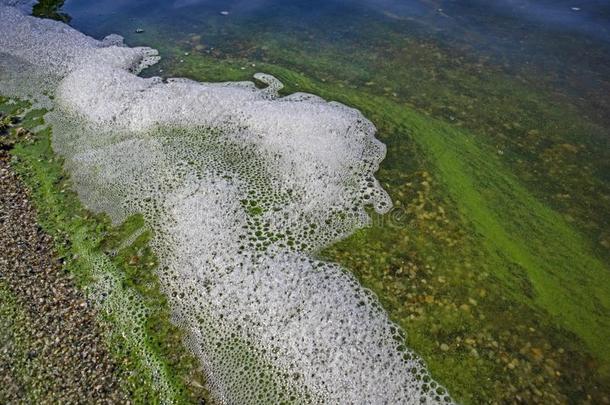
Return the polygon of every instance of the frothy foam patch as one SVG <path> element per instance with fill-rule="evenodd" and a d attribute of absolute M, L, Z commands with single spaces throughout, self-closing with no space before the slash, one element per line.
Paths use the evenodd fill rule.
<path fill-rule="evenodd" d="M 143 213 L 154 234 L 153 247 L 160 259 L 159 275 L 180 324 L 187 332 L 188 346 L 201 360 L 214 396 L 225 403 L 298 402 L 363 403 L 428 403 L 450 401 L 444 390 L 431 380 L 421 360 L 405 347 L 404 337 L 381 308 L 376 298 L 341 267 L 312 258 L 317 251 L 368 223 L 367 205 L 382 213 L 390 209 L 390 200 L 373 176 L 385 154 L 385 146 L 374 138 L 375 127 L 356 110 L 304 93 L 278 97 L 282 84 L 272 76 L 259 74 L 255 78 L 269 87 L 259 90 L 251 83 L 202 83 L 181 79 L 144 79 L 133 74 L 157 60 L 156 51 L 146 48 L 127 48 L 116 35 L 98 42 L 60 23 L 28 17 L 13 7 L 0 7 L 0 52 L 11 60 L 0 73 L 0 94 L 41 96 L 40 89 L 54 93 L 53 146 L 64 158 L 81 200 L 93 210 L 107 212 L 116 222 L 133 213 Z M 19 63 L 29 68 L 17 70 Z"/>

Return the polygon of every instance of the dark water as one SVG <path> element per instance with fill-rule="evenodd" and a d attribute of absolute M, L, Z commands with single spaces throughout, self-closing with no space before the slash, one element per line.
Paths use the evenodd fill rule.
<path fill-rule="evenodd" d="M 371 24 L 385 23 L 398 33 L 420 28 L 428 35 L 435 34 L 447 41 L 464 42 L 476 48 L 493 49 L 499 54 L 511 54 L 518 50 L 528 53 L 546 51 L 550 55 L 563 45 L 560 41 L 575 36 L 580 40 L 600 41 L 599 45 L 610 43 L 610 4 L 606 1 L 516 1 L 510 0 L 492 1 L 441 1 L 357 0 L 305 1 L 301 0 L 231 1 L 161 1 L 147 0 L 100 2 L 77 0 L 69 0 L 63 9 L 74 18 L 72 24 L 81 30 L 98 36 L 118 25 L 117 16 L 130 17 L 132 21 L 163 26 L 171 33 L 184 33 L 193 28 L 205 29 L 210 25 L 222 24 L 225 36 L 240 35 L 231 27 L 242 26 L 244 33 L 251 29 L 281 33 L 297 33 L 301 31 L 314 31 L 330 40 L 344 38 L 362 39 L 359 34 Z M 544 46 L 539 45 L 540 37 L 555 36 L 554 40 Z M 581 49 L 583 56 L 593 49 Z M 219 16 L 222 11 L 230 12 L 228 16 Z"/>
<path fill-rule="evenodd" d="M 525 0 L 479 1 L 349 0 L 336 1 L 273 0 L 255 1 L 161 1 L 145 0 L 98 2 L 86 0 L 68 0 L 63 8 L 73 19 L 71 25 L 97 38 L 116 31 L 133 43 L 138 43 L 140 39 L 132 35 L 137 28 L 154 31 L 169 43 L 196 34 L 203 35 L 202 42 L 206 49 L 234 56 L 248 44 L 248 48 L 264 48 L 271 37 L 276 45 L 291 47 L 299 46 L 313 53 L 329 45 L 348 55 L 353 48 L 372 53 L 382 51 L 386 54 L 401 52 L 401 38 L 415 38 L 438 41 L 439 45 L 467 56 L 485 57 L 515 75 L 527 71 L 552 84 L 558 91 L 567 92 L 573 97 L 593 97 L 605 99 L 610 89 L 607 79 L 610 75 L 610 3 L 606 1 L 531 1 Z M 594 112 L 601 117 L 605 114 L 607 103 L 602 100 L 603 108 Z M 248 59 L 256 59 L 264 50 L 258 49 L 259 55 L 249 54 Z M 361 66 L 362 62 L 355 59 L 354 63 Z"/>
<path fill-rule="evenodd" d="M 589 297 L 594 280 L 610 278 L 610 1 L 519 0 L 421 0 L 292 0 L 180 1 L 134 0 L 110 1 L 68 0 L 63 8 L 74 27 L 99 39 L 113 32 L 123 35 L 129 44 L 158 47 L 164 60 L 145 74 L 189 77 L 201 80 L 243 80 L 260 69 L 280 76 L 290 91 L 303 89 L 356 106 L 375 123 L 389 152 L 378 176 L 396 203 L 414 217 L 402 228 L 388 226 L 386 220 L 327 252 L 330 259 L 341 262 L 378 295 L 393 319 L 410 334 L 409 344 L 425 358 L 431 370 L 458 400 L 468 403 L 496 402 L 555 403 L 572 402 L 609 403 L 610 390 L 610 354 L 604 341 L 610 327 L 610 310 L 599 296 L 586 302 L 573 297 Z M 469 313 L 448 316 L 438 308 L 442 299 Z M 445 145 L 428 142 L 440 133 L 450 135 Z M 571 318 L 556 308 L 566 308 L 579 315 Z M 540 296 L 552 296 L 555 301 L 539 301 Z M 558 283 L 546 283 L 540 272 Z"/>

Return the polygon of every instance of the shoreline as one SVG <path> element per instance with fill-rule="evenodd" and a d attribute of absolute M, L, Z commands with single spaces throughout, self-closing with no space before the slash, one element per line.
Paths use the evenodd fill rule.
<path fill-rule="evenodd" d="M 70 189 L 70 178 L 63 170 L 63 162 L 53 151 L 50 144 L 51 131 L 44 123 L 45 110 L 32 110 L 28 103 L 0 97 L 0 111 L 12 122 L 0 138 L 6 170 L 28 196 L 17 200 L 26 202 L 32 210 L 29 216 L 37 233 L 46 237 L 48 261 L 53 262 L 64 281 L 47 284 L 47 291 L 53 292 L 66 283 L 79 298 L 76 310 L 86 310 L 90 318 L 83 332 L 99 337 L 99 347 L 105 351 L 109 364 L 113 364 L 104 375 L 108 381 L 113 380 L 122 394 L 109 402 L 114 403 L 205 403 L 208 398 L 201 370 L 183 346 L 181 331 L 170 322 L 170 313 L 164 296 L 160 292 L 157 278 L 149 264 L 156 262 L 148 247 L 149 232 L 143 232 L 134 240 L 130 239 L 134 229 L 141 227 L 141 218 L 133 217 L 113 228 L 108 218 L 88 212 Z M 58 306 L 61 316 L 55 316 L 54 307 L 32 296 L 19 302 L 0 277 L 0 317 L 8 313 L 7 324 L 21 325 L 21 335 L 27 336 L 40 325 L 20 315 L 25 304 L 42 305 L 41 316 L 49 316 L 56 321 L 71 310 L 69 306 Z M 42 367 L 52 373 L 46 375 L 44 389 L 38 389 L 34 403 L 58 402 L 55 397 L 68 394 L 59 382 L 66 378 L 54 371 L 62 367 Z M 12 381 L 16 373 L 38 373 L 30 363 L 19 362 L 0 369 L 0 380 Z M 3 348 L 22 344 L 15 333 L 0 336 Z M 18 395 L 22 390 L 0 390 L 0 402 L 15 400 L 8 395 Z M 61 354 L 71 352 L 69 346 L 55 357 L 56 364 L 71 365 L 69 358 L 64 359 Z M 121 314 L 144 310 L 143 318 L 129 319 Z M 119 285 L 107 294 L 101 289 L 112 280 Z M 55 349 L 62 347 L 54 339 L 48 339 Z M 14 214 L 14 206 L 7 206 L 6 215 Z M 87 390 L 93 391 L 98 384 L 88 384 Z M 31 351 L 25 340 L 25 357 Z M 14 266 L 7 260 L 7 274 Z M 7 235 L 9 239 L 4 245 L 9 245 L 14 235 Z M 69 335 L 72 328 L 61 328 Z M 32 282 L 22 284 L 28 288 Z M 73 344 L 77 349 L 83 345 Z"/>
<path fill-rule="evenodd" d="M 73 281 L 64 270 L 61 261 L 55 258 L 52 238 L 41 230 L 36 219 L 36 213 L 26 187 L 10 165 L 10 155 L 5 151 L 0 151 L 0 187 L 3 191 L 0 195 L 0 243 L 3 247 L 0 256 L 0 332 L 0 377 L 4 387 L 0 392 L 0 402 L 9 403 L 25 401 L 42 403 L 51 402 L 129 403 L 115 372 L 117 367 L 103 341 L 103 334 L 96 320 L 96 311 L 76 287 Z"/>

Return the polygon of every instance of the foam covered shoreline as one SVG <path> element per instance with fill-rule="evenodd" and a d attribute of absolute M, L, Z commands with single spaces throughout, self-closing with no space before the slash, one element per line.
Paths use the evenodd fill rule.
<path fill-rule="evenodd" d="M 0 94 L 52 103 L 53 147 L 64 158 L 81 200 L 93 211 L 107 212 L 116 223 L 135 213 L 142 213 L 155 236 L 152 244 L 160 260 L 159 276 L 176 315 L 176 322 L 188 332 L 188 346 L 202 361 L 213 395 L 224 403 L 299 402 L 360 403 L 427 403 L 449 401 L 428 375 L 421 360 L 404 346 L 404 337 L 381 308 L 376 298 L 341 267 L 313 259 L 317 251 L 368 223 L 367 205 L 386 213 L 392 202 L 373 176 L 386 149 L 374 136 L 376 128 L 357 110 L 307 94 L 276 95 L 282 84 L 270 76 L 258 76 L 270 86 L 260 91 L 251 83 L 202 83 L 181 79 L 139 78 L 136 73 L 159 60 L 156 51 L 149 48 L 128 48 L 117 35 L 97 41 L 61 23 L 29 17 L 5 0 L 0 0 Z"/>

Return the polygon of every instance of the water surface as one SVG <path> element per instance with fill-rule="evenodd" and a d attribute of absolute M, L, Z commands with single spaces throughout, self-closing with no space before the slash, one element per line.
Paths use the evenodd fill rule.
<path fill-rule="evenodd" d="M 378 126 L 378 136 L 388 147 L 388 155 L 377 176 L 391 195 L 396 208 L 389 215 L 376 217 L 374 225 L 321 254 L 350 268 L 365 286 L 376 292 L 393 319 L 408 333 L 408 343 L 427 360 L 430 370 L 460 402 L 473 403 L 501 401 L 602 403 L 609 399 L 610 353 L 605 345 L 610 327 L 608 283 L 610 248 L 610 119 L 610 4 L 605 1 L 330 1 L 279 0 L 257 1 L 176 1 L 130 0 L 107 2 L 68 0 L 63 8 L 74 27 L 99 39 L 113 32 L 125 36 L 128 44 L 158 47 L 164 60 L 146 75 L 184 76 L 200 80 L 244 80 L 259 70 L 274 74 L 286 83 L 286 92 L 304 90 L 357 107 Z"/>

